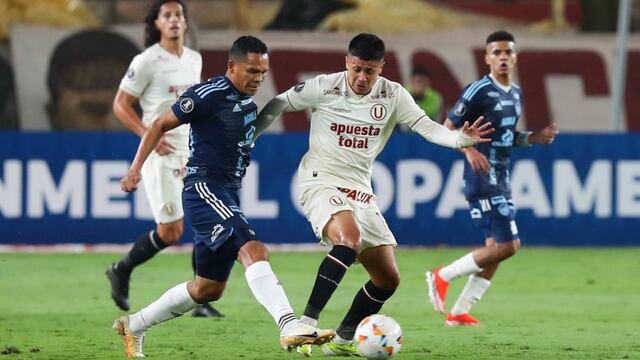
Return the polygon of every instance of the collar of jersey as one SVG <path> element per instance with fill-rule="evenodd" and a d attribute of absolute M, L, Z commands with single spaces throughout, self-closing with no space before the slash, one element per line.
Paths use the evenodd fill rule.
<path fill-rule="evenodd" d="M 504 94 L 509 94 L 514 87 L 513 81 L 512 83 L 509 87 L 509 91 L 505 91 L 502 85 L 499 85 L 495 80 L 490 74 L 486 75 L 486 76 L 492 84 L 494 88 L 495 88 Z"/>

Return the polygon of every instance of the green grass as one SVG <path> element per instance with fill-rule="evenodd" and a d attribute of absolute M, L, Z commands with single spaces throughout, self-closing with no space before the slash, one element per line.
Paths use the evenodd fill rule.
<path fill-rule="evenodd" d="M 472 311 L 483 323 L 478 328 L 444 328 L 442 316 L 435 313 L 427 299 L 423 273 L 427 268 L 448 262 L 464 254 L 466 249 L 404 249 L 398 251 L 398 260 L 403 277 L 400 287 L 381 312 L 395 318 L 403 326 L 405 343 L 398 359 L 640 359 L 640 248 L 600 249 L 525 249 L 514 258 L 503 264 L 486 296 Z M 120 256 L 115 254 L 0 254 L 0 349 L 16 348 L 19 354 L 0 355 L 0 359 L 116 359 L 124 357 L 120 341 L 110 328 L 112 320 L 119 315 L 109 296 L 108 284 L 103 273 L 106 265 Z M 279 350 L 277 328 L 269 316 L 253 298 L 244 280 L 242 268 L 236 265 L 224 298 L 216 305 L 227 317 L 221 320 L 184 317 L 159 325 L 147 333 L 145 352 L 150 359 L 295 359 L 299 356 Z M 135 310 L 151 302 L 169 287 L 190 277 L 190 260 L 188 254 L 169 254 L 156 257 L 135 272 L 132 284 L 132 303 Z M 298 313 L 303 310 L 318 265 L 325 253 L 273 253 L 271 262 Z M 320 324 L 325 327 L 336 327 L 356 292 L 366 278 L 362 267 L 356 265 L 350 270 L 322 315 Z M 465 281 L 461 278 L 451 286 L 449 303 L 453 302 Z"/>

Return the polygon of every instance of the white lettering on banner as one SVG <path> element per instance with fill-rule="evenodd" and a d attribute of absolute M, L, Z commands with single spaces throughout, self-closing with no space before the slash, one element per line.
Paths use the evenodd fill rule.
<path fill-rule="evenodd" d="M 436 218 L 451 218 L 456 210 L 468 210 L 468 204 L 464 196 L 463 183 L 464 160 L 456 160 L 453 164 L 448 176 L 444 189 L 438 203 L 436 210 Z"/>
<path fill-rule="evenodd" d="M 120 185 L 120 179 L 127 174 L 130 164 L 126 161 L 93 161 L 91 168 L 91 213 L 94 218 L 116 218 L 129 217 L 131 213 L 131 207 L 128 199 L 128 195 L 121 190 Z"/>
<path fill-rule="evenodd" d="M 426 160 L 412 160 L 402 160 L 398 162 L 396 167 L 397 177 L 397 191 L 396 210 L 398 218 L 411 218 L 415 216 L 415 210 L 416 204 L 428 202 L 434 199 L 440 192 L 442 185 L 442 174 L 440 168 L 433 162 Z M 422 179 L 421 185 L 417 185 L 417 179 Z"/>
<path fill-rule="evenodd" d="M 11 219 L 23 217 L 41 218 L 47 215 L 65 215 L 72 219 L 93 218 L 125 219 L 131 217 L 132 209 L 136 219 L 146 220 L 153 219 L 142 185 L 132 197 L 120 192 L 118 179 L 127 172 L 128 162 L 120 160 L 102 160 L 89 163 L 83 160 L 69 160 L 55 181 L 46 161 L 37 159 L 26 161 L 8 159 L 1 162 L 3 172 L 0 178 L 0 217 Z M 597 218 L 618 217 L 640 217 L 640 160 L 622 160 L 615 163 L 610 160 L 594 160 L 585 175 L 580 176 L 573 161 L 565 158 L 552 163 L 551 188 L 547 194 L 535 160 L 525 159 L 514 163 L 512 174 L 512 194 L 518 209 L 530 210 L 539 218 L 566 218 L 575 214 L 592 214 Z M 451 218 L 456 211 L 468 209 L 462 187 L 463 160 L 456 160 L 447 174 L 443 174 L 437 163 L 422 159 L 405 159 L 397 161 L 395 174 L 383 163 L 374 161 L 372 181 L 378 206 L 384 214 L 396 203 L 396 218 L 407 219 L 416 217 L 418 205 L 437 201 L 434 214 L 419 214 L 441 218 Z M 259 164 L 255 161 L 248 170 L 241 193 L 243 208 L 247 217 L 257 219 L 274 219 L 280 217 L 280 199 L 260 199 L 260 181 L 270 181 L 268 174 L 261 178 Z M 303 214 L 299 201 L 298 179 L 294 171 L 291 177 L 289 192 L 291 202 L 298 213 Z M 612 183 L 615 175 L 615 188 Z"/>
<path fill-rule="evenodd" d="M 515 163 L 511 175 L 512 198 L 516 201 L 516 205 L 521 209 L 527 208 L 531 209 L 536 217 L 545 218 L 552 216 L 550 203 L 536 164 L 534 160 L 520 160 Z"/>
<path fill-rule="evenodd" d="M 275 200 L 260 200 L 259 195 L 259 164 L 255 160 L 247 169 L 246 175 L 243 180 L 242 187 L 240 191 L 240 196 L 243 212 L 247 217 L 257 219 L 264 218 L 268 219 L 273 218 L 277 218 L 279 214 L 279 203 Z"/>
<path fill-rule="evenodd" d="M 4 178 L 0 180 L 0 213 L 7 218 L 17 218 L 21 216 L 22 210 L 22 164 L 20 160 L 5 160 L 3 167 Z"/>
<path fill-rule="evenodd" d="M 389 208 L 393 202 L 394 198 L 394 181 L 393 176 L 389 169 L 383 164 L 377 161 L 373 163 L 372 172 L 372 183 L 376 200 L 376 204 L 382 213 L 385 213 Z"/>
<path fill-rule="evenodd" d="M 84 218 L 86 215 L 86 195 L 87 191 L 86 186 L 87 182 L 86 175 L 86 162 L 79 160 L 70 160 L 66 165 L 57 187 L 53 178 L 49 170 L 48 164 L 43 160 L 30 160 L 27 164 L 27 191 L 28 195 L 27 210 L 28 216 L 32 218 L 42 218 L 45 214 L 45 207 L 52 214 L 63 214 L 68 210 L 70 218 Z"/>
<path fill-rule="evenodd" d="M 640 217 L 640 161 L 621 160 L 617 164 L 617 181 L 616 185 L 617 195 L 617 214 L 621 217 Z"/>
<path fill-rule="evenodd" d="M 554 212 L 556 217 L 565 218 L 571 216 L 573 210 L 579 214 L 587 214 L 594 210 L 595 217 L 606 218 L 611 216 L 612 207 L 611 203 L 613 198 L 611 197 L 612 185 L 611 175 L 612 168 L 610 160 L 597 160 L 593 162 L 586 178 L 584 182 L 584 186 L 581 185 L 579 177 L 572 161 L 568 160 L 556 160 L 553 165 L 554 205 Z"/>

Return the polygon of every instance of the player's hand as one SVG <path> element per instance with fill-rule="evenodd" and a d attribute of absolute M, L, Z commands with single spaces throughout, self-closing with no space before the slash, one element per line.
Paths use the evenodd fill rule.
<path fill-rule="evenodd" d="M 473 147 L 465 148 L 464 151 L 467 160 L 472 168 L 474 172 L 486 175 L 489 173 L 490 168 L 490 164 L 486 156 Z"/>
<path fill-rule="evenodd" d="M 132 169 L 130 169 L 127 175 L 121 179 L 121 189 L 125 192 L 132 192 L 137 190 L 137 185 L 140 181 L 141 180 L 141 176 L 140 172 Z"/>
<path fill-rule="evenodd" d="M 547 144 L 551 144 L 554 142 L 555 138 L 559 132 L 555 123 L 551 123 L 553 124 L 547 126 L 538 132 L 532 133 L 529 137 L 529 143 Z"/>
<path fill-rule="evenodd" d="M 460 132 L 463 136 L 460 137 L 460 147 L 466 147 L 474 145 L 481 142 L 488 142 L 492 139 L 485 137 L 496 130 L 492 127 L 490 122 L 483 122 L 484 118 L 485 117 L 481 116 L 470 126 L 468 121 L 465 121 L 463 125 L 460 129 Z"/>
<path fill-rule="evenodd" d="M 156 147 L 155 150 L 160 156 L 165 156 L 171 154 L 175 151 L 175 147 L 170 143 L 168 139 L 170 136 L 170 134 L 165 133 L 161 138 Z"/>

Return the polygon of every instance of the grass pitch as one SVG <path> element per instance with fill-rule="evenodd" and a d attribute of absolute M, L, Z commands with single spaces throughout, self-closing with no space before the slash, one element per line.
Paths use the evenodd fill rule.
<path fill-rule="evenodd" d="M 444 328 L 442 316 L 433 311 L 427 297 L 423 274 L 428 268 L 448 262 L 466 253 L 468 249 L 400 249 L 397 256 L 402 276 L 401 286 L 380 312 L 395 318 L 403 326 L 405 343 L 397 359 L 640 359 L 640 248 L 602 249 L 569 249 L 525 248 L 515 257 L 502 265 L 483 301 L 472 312 L 483 322 L 478 328 Z M 121 256 L 116 254 L 0 254 L 0 359 L 116 359 L 125 357 L 120 340 L 110 328 L 112 322 L 120 313 L 110 299 L 108 283 L 104 275 L 105 266 Z M 184 317 L 157 326 L 147 333 L 145 352 L 149 359 L 293 359 L 302 357 L 282 351 L 278 345 L 278 331 L 269 315 L 253 298 L 245 282 L 241 265 L 236 265 L 224 297 L 215 305 L 227 316 L 221 320 Z M 134 311 L 155 299 L 170 286 L 190 278 L 190 258 L 188 254 L 162 254 L 136 270 L 132 278 L 131 298 Z M 325 253 L 273 253 L 272 267 L 283 283 L 298 314 L 302 311 L 311 288 L 318 265 Z M 367 277 L 361 266 L 355 265 L 348 273 L 321 316 L 321 327 L 336 327 L 358 289 Z M 451 287 L 448 305 L 452 305 L 465 281 L 459 278 Z M 314 357 L 321 357 L 320 350 L 316 347 Z"/>

